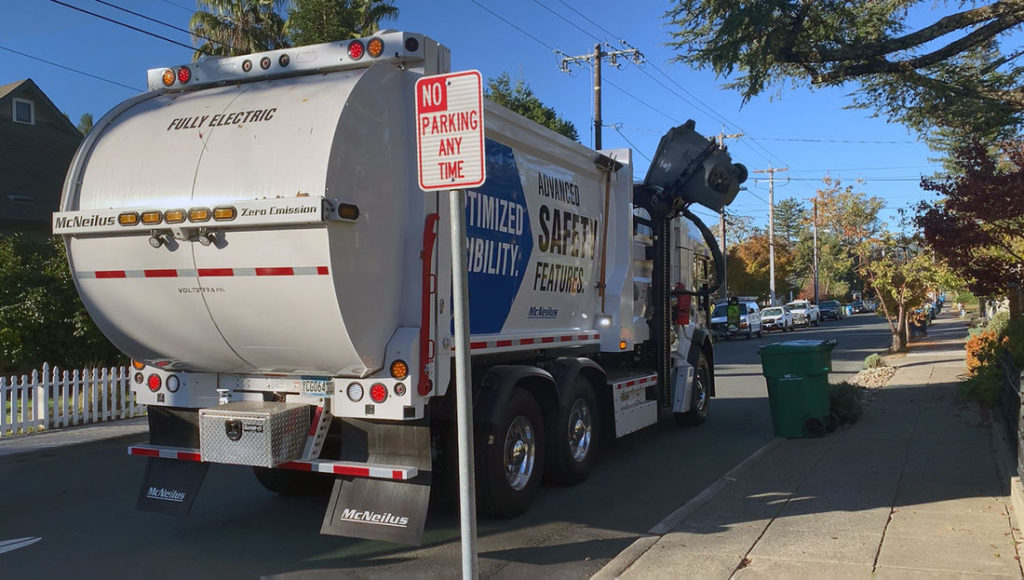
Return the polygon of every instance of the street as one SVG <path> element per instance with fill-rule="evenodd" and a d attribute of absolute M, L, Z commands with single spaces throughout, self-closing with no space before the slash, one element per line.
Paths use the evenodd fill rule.
<path fill-rule="evenodd" d="M 261 488 L 248 468 L 212 465 L 189 519 L 179 519 L 133 509 L 146 461 L 127 456 L 123 442 L 110 442 L 6 459 L 0 462 L 0 481 L 4 482 L 0 510 L 0 540 L 40 536 L 41 542 L 0 555 L 0 565 L 9 577 L 144 578 L 315 578 L 331 576 L 450 577 L 460 574 L 459 516 L 450 508 L 432 508 L 422 548 L 318 535 L 327 497 L 280 498 Z M 478 529 L 479 569 L 484 578 L 589 577 L 648 530 L 773 438 L 766 389 L 756 350 L 764 344 L 795 339 L 835 339 L 832 383 L 857 373 L 868 355 L 885 350 L 891 340 L 884 320 L 872 314 L 861 314 L 808 329 L 716 344 L 717 397 L 712 400 L 709 422 L 698 428 L 679 428 L 667 416 L 655 427 L 606 444 L 597 467 L 586 482 L 571 488 L 546 486 L 528 514 L 511 521 L 481 519 Z"/>

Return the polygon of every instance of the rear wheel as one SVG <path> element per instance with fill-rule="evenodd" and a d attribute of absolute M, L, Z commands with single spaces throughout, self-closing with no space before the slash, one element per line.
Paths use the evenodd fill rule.
<path fill-rule="evenodd" d="M 480 442 L 484 447 L 481 460 L 477 462 L 477 495 L 481 511 L 492 516 L 508 518 L 517 516 L 526 511 L 538 492 L 542 477 L 545 457 L 545 436 L 541 412 L 533 396 L 525 390 L 517 388 L 513 391 L 495 424 L 487 426 L 486 435 Z"/>
<path fill-rule="evenodd" d="M 691 406 L 689 411 L 682 413 L 674 413 L 674 418 L 677 424 L 685 426 L 695 426 L 704 423 L 708 417 L 710 402 L 710 368 L 703 354 L 701 354 L 696 367 L 691 396 Z"/>
<path fill-rule="evenodd" d="M 584 377 L 576 377 L 567 394 L 565 408 L 560 409 L 556 418 L 554 428 L 549 437 L 548 475 L 551 479 L 559 484 L 573 485 L 585 480 L 595 462 L 598 448 L 599 416 L 595 395 L 591 385 Z"/>

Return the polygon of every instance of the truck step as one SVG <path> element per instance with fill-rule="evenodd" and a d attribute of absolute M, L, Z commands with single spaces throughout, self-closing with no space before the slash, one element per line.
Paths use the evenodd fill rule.
<path fill-rule="evenodd" d="M 406 481 L 415 478 L 419 472 L 418 468 L 409 466 L 383 465 L 318 459 L 289 461 L 274 467 L 278 469 L 315 472 L 347 476 L 400 481 Z M 140 444 L 128 447 L 128 455 L 199 462 L 203 460 L 199 449 Z"/>

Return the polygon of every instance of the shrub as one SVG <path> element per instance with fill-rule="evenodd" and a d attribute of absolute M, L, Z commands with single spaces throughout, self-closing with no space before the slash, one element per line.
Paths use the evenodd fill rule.
<path fill-rule="evenodd" d="M 864 389 L 846 382 L 829 385 L 829 394 L 831 411 L 836 414 L 840 423 L 843 424 L 856 422 L 862 417 L 864 404 L 862 394 Z"/>
<path fill-rule="evenodd" d="M 864 362 L 864 368 L 869 369 L 884 366 L 884 362 L 881 355 L 877 353 L 873 353 L 867 357 Z"/>
<path fill-rule="evenodd" d="M 998 365 L 998 352 L 1001 341 L 998 334 L 995 330 L 987 328 L 971 335 L 965 343 L 966 355 L 966 369 L 969 377 L 976 377 L 983 368 Z"/>

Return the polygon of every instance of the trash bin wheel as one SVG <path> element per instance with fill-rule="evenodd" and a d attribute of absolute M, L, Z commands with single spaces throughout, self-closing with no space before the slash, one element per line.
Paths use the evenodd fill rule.
<path fill-rule="evenodd" d="M 821 419 L 815 418 L 808 418 L 804 424 L 804 429 L 806 433 L 814 437 L 821 437 L 827 432 L 826 424 Z"/>
<path fill-rule="evenodd" d="M 830 433 L 835 431 L 839 425 L 839 419 L 838 415 L 834 412 L 830 412 L 826 422 L 826 431 Z"/>

